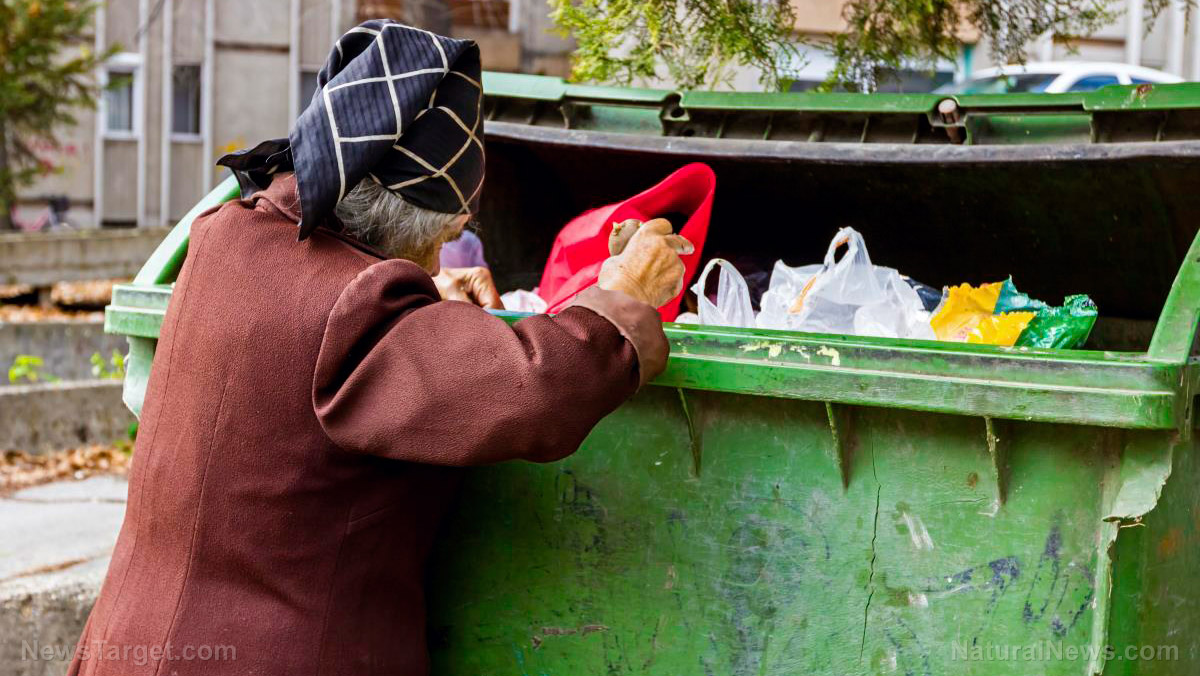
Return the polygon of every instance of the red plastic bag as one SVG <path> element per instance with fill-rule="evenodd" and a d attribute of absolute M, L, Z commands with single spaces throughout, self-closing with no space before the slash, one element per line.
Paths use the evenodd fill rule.
<path fill-rule="evenodd" d="M 646 221 L 673 213 L 686 214 L 687 220 L 679 233 L 695 245 L 695 252 L 682 257 L 685 267 L 684 289 L 696 273 L 709 224 L 716 180 L 713 170 L 704 163 L 692 163 L 679 169 L 657 185 L 627 200 L 588 211 L 569 222 L 557 235 L 537 292 L 548 304 L 548 313 L 558 312 L 578 293 L 596 282 L 601 265 L 608 256 L 608 238 L 613 224 L 629 219 Z M 663 321 L 673 321 L 678 314 L 682 293 L 658 309 Z"/>

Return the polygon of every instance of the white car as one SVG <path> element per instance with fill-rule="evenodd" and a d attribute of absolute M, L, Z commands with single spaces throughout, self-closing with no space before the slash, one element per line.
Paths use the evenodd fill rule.
<path fill-rule="evenodd" d="M 1002 93 L 1052 93 L 1093 91 L 1104 86 L 1153 83 L 1160 84 L 1184 82 L 1183 78 L 1153 69 L 1121 63 L 1079 61 L 1075 62 L 1043 62 L 977 70 L 968 80 L 943 86 L 934 91 L 940 93 L 981 94 Z"/>

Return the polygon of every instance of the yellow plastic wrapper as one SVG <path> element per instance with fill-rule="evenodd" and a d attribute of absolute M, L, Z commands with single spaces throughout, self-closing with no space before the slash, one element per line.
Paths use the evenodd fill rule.
<path fill-rule="evenodd" d="M 949 289 L 947 298 L 929 322 L 939 340 L 1007 346 L 1012 346 L 1036 314 L 1032 312 L 1013 312 L 997 315 L 993 313 L 1004 282 L 997 282 L 976 287 L 964 283 Z"/>
<path fill-rule="evenodd" d="M 998 315 L 993 315 L 983 318 L 976 327 L 971 330 L 967 338 L 966 342 L 970 343 L 1009 346 L 1014 345 L 1021 334 L 1037 314 L 1032 312 L 1011 312 Z"/>

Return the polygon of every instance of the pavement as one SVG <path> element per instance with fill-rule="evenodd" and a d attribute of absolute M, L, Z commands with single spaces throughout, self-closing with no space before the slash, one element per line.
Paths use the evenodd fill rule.
<path fill-rule="evenodd" d="M 123 477 L 101 476 L 79 481 L 63 481 L 25 489 L 0 499 L 0 674 L 7 676 L 51 676 L 65 673 L 69 658 L 101 586 L 125 511 L 127 483 Z"/>

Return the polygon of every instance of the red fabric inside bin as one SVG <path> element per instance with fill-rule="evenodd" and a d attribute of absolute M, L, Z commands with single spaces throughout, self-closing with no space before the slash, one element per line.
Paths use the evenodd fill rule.
<path fill-rule="evenodd" d="M 694 253 L 682 257 L 685 267 L 685 289 L 696 274 L 709 225 L 716 182 L 714 171 L 704 163 L 692 163 L 681 168 L 653 187 L 626 200 L 587 211 L 569 222 L 557 235 L 538 289 L 538 294 L 547 301 L 549 313 L 558 312 L 578 293 L 596 282 L 601 265 L 608 256 L 608 238 L 614 223 L 630 219 L 646 221 L 672 213 L 682 213 L 688 217 L 679 233 L 695 245 Z M 682 292 L 658 309 L 663 321 L 673 321 L 678 313 Z"/>

